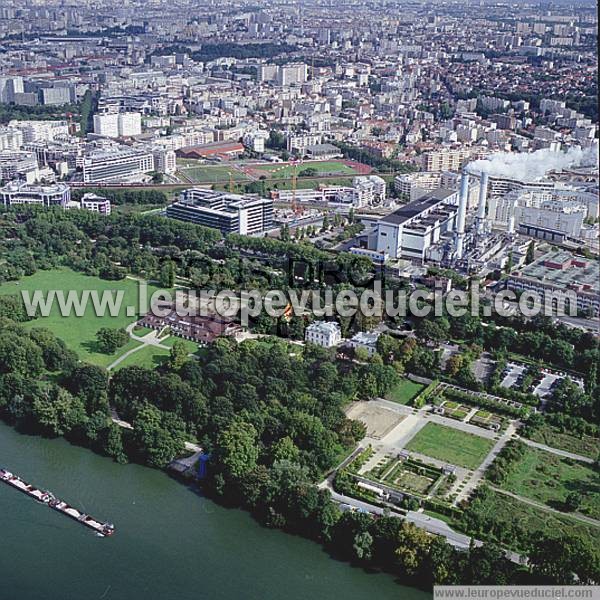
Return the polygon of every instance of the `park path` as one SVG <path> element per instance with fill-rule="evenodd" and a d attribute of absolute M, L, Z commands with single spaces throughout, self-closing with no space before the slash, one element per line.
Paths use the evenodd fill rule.
<path fill-rule="evenodd" d="M 161 343 L 160 339 L 156 336 L 156 332 L 153 331 L 142 337 L 135 334 L 133 331 L 137 323 L 135 322 L 130 324 L 125 328 L 131 339 L 140 342 L 140 345 L 127 351 L 106 367 L 107 371 L 111 371 L 127 358 L 147 346 L 152 346 L 168 350 L 170 350 L 170 347 Z"/>
<path fill-rule="evenodd" d="M 594 464 L 595 460 L 589 457 L 554 448 L 541 443 L 535 442 L 531 440 L 518 436 L 516 437 L 525 444 L 531 447 L 546 451 L 561 457 L 579 461 L 584 462 L 590 464 Z"/>
<path fill-rule="evenodd" d="M 488 486 L 496 492 L 510 497 L 526 504 L 544 511 L 553 513 L 560 516 L 576 520 L 592 526 L 600 528 L 600 521 L 579 513 L 569 512 L 564 512 L 553 508 L 547 505 L 500 488 L 494 485 Z"/>
<path fill-rule="evenodd" d="M 478 487 L 484 476 L 486 471 L 514 434 L 516 431 L 516 427 L 515 423 L 511 422 L 502 436 L 496 442 L 486 457 L 465 483 L 463 489 L 458 492 L 454 504 L 456 505 L 462 501 L 468 499 L 473 491 Z"/>

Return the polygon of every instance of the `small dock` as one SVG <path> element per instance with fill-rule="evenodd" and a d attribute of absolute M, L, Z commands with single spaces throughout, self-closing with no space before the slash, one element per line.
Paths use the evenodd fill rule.
<path fill-rule="evenodd" d="M 114 532 L 114 525 L 97 520 L 71 506 L 67 503 L 57 498 L 50 492 L 39 489 L 23 480 L 6 469 L 0 468 L 0 481 L 1 481 L 56 511 L 61 513 L 73 519 L 96 532 L 100 537 L 111 536 Z"/>

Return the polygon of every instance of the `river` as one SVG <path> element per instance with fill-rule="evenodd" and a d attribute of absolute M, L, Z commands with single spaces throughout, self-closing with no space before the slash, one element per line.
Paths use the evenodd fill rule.
<path fill-rule="evenodd" d="M 59 497 L 99 519 L 113 521 L 117 530 L 111 538 L 98 538 L 93 532 L 4 484 L 0 484 L 0 600 L 219 600 L 328 600 L 333 598 L 343 600 L 427 600 L 429 594 L 398 585 L 392 577 L 382 574 L 370 574 L 329 557 L 317 544 L 291 535 L 261 527 L 244 511 L 222 508 L 159 471 L 136 465 L 120 465 L 61 439 L 51 440 L 20 434 L 0 421 L 0 464 L 35 485 L 52 491 Z"/>

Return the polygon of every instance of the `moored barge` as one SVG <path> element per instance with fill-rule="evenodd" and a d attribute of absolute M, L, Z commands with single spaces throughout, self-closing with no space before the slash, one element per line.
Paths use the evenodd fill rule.
<path fill-rule="evenodd" d="M 114 532 L 114 526 L 110 523 L 103 523 L 78 510 L 67 503 L 57 498 L 50 492 L 39 489 L 23 480 L 6 469 L 0 468 L 0 480 L 14 488 L 24 493 L 39 502 L 77 521 L 87 527 L 93 530 L 100 536 L 111 536 Z"/>

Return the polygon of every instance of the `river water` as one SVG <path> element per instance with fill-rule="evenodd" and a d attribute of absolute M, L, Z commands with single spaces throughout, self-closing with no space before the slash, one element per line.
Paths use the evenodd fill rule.
<path fill-rule="evenodd" d="M 0 600 L 280 600 L 363 600 L 426 600 L 430 595 L 396 584 L 391 576 L 369 573 L 332 559 L 315 543 L 277 531 L 264 529 L 243 511 L 222 508 L 158 471 L 136 465 L 119 465 L 86 449 L 73 446 L 61 439 L 50 440 L 21 434 L 0 422 L 0 464 L 35 485 L 52 491 L 59 497 L 99 519 L 113 521 L 117 530 L 111 538 L 97 538 L 93 532 L 4 484 L 0 485 Z"/>

